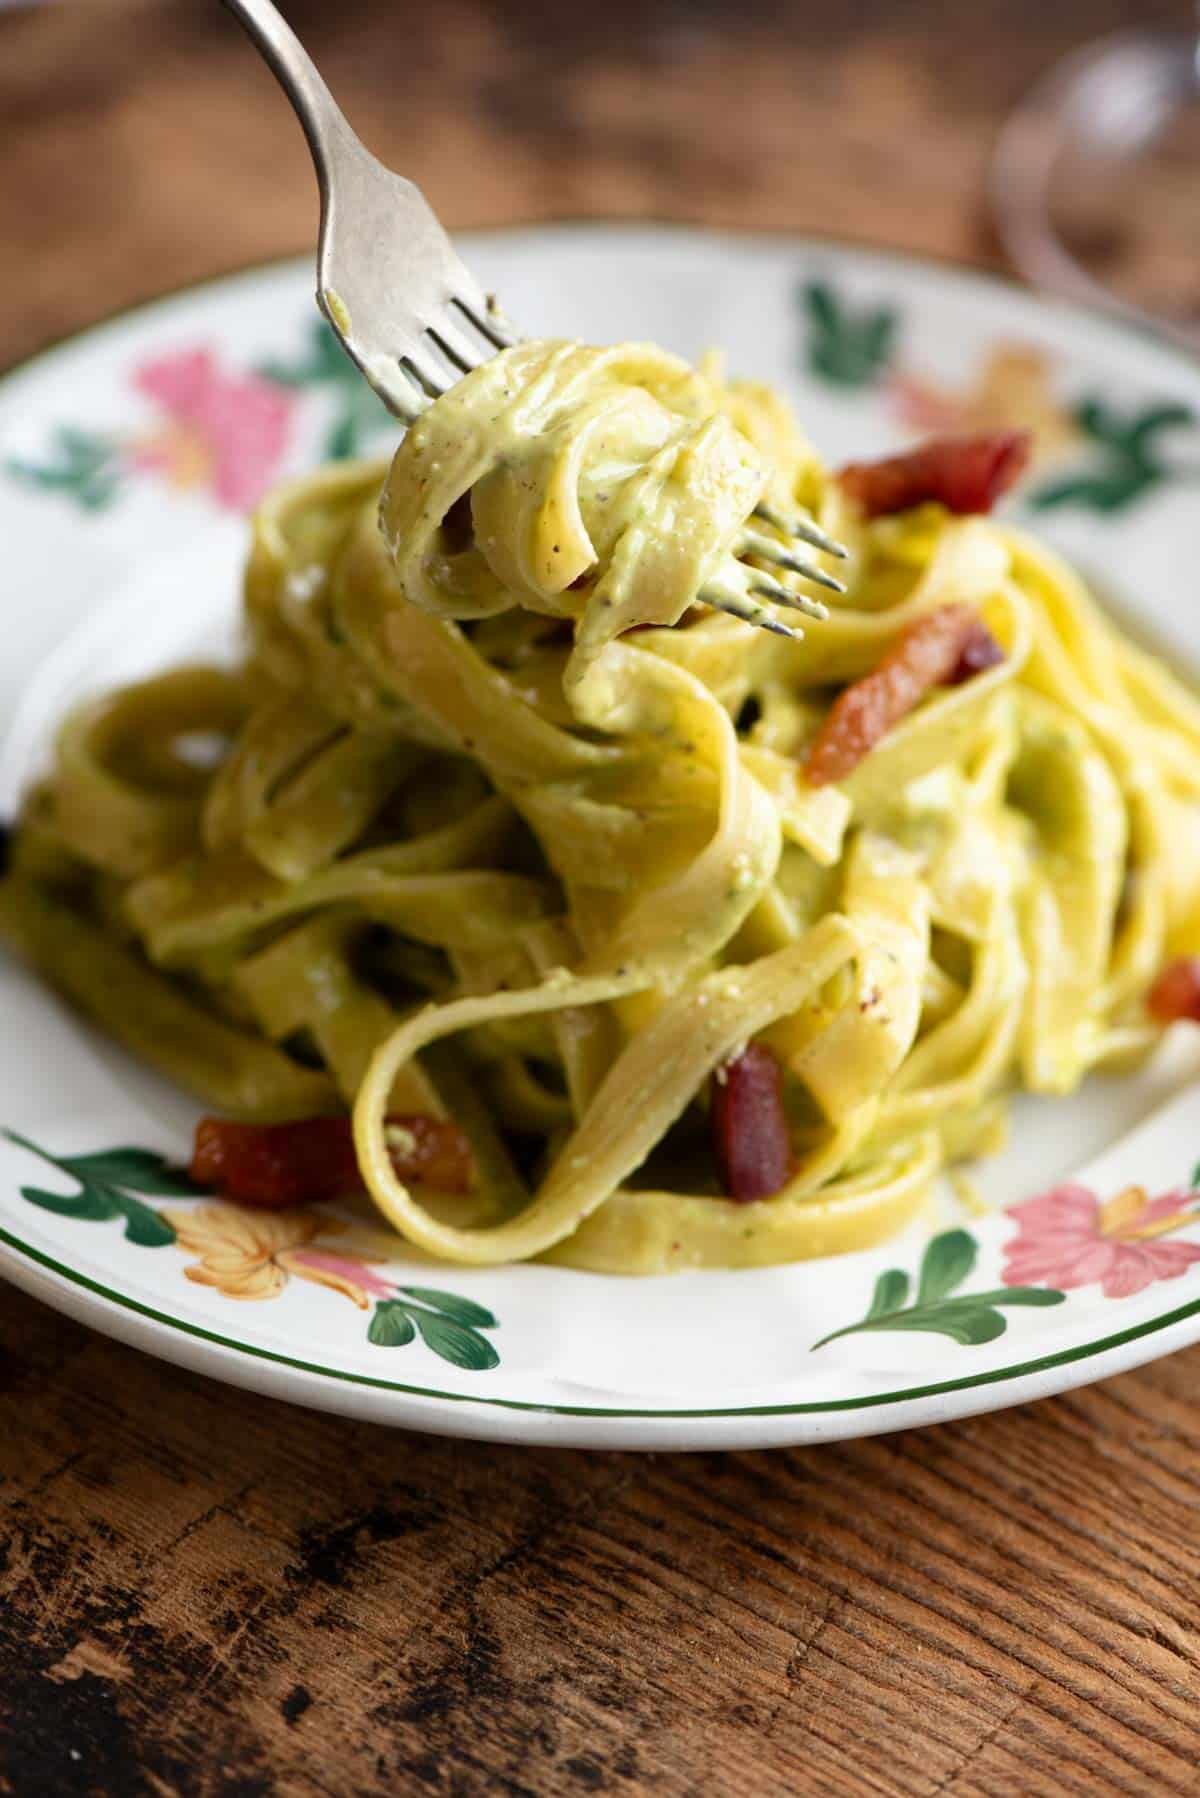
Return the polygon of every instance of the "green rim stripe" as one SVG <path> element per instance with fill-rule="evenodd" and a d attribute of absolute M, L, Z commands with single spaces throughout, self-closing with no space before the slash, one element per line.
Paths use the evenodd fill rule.
<path fill-rule="evenodd" d="M 1005 1368 L 890 1393 L 841 1400 L 709 1409 L 634 1409 L 549 1404 L 426 1388 L 326 1366 L 236 1340 L 169 1315 L 105 1286 L 0 1228 L 0 1242 L 61 1278 L 125 1309 L 187 1335 L 255 1359 L 348 1384 L 419 1397 L 516 1411 L 567 1416 L 625 1419 L 677 1419 L 782 1416 L 858 1411 L 987 1386 L 1071 1364 L 1129 1343 L 1200 1314 L 1200 1299 L 1099 1340 Z"/>

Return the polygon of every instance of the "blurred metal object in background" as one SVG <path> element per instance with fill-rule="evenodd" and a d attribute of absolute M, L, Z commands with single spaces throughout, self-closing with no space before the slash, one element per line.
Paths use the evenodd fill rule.
<path fill-rule="evenodd" d="M 1033 284 L 1110 310 L 1162 331 L 1191 350 L 1200 350 L 1200 8 L 1197 31 L 1124 33 L 1085 46 L 1051 69 L 1002 128 L 991 165 L 991 199 L 1000 236 L 1016 268 Z"/>

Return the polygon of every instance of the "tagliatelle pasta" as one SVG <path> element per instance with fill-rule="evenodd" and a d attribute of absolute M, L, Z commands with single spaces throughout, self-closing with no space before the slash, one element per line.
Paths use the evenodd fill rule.
<path fill-rule="evenodd" d="M 645 347 L 530 343 L 505 352 L 461 381 L 409 430 L 391 465 L 341 465 L 280 487 L 258 514 L 245 583 L 246 654 L 238 669 L 180 669 L 84 706 L 63 724 L 54 764 L 28 797 L 0 893 L 0 931 L 94 1020 L 229 1117 L 265 1123 L 352 1112 L 358 1169 L 378 1208 L 411 1244 L 461 1264 L 532 1258 L 614 1272 L 748 1266 L 839 1252 L 883 1240 L 921 1210 L 938 1170 L 996 1147 L 1010 1090 L 1070 1093 L 1089 1071 L 1145 1052 L 1159 1029 L 1144 1001 L 1168 954 L 1200 950 L 1200 707 L 1163 667 L 1125 641 L 1059 559 L 1012 529 L 913 500 L 911 470 L 887 473 L 909 509 L 888 512 L 861 466 L 845 488 L 825 471 L 775 395 Z M 802 511 L 849 546 L 846 595 L 798 642 L 711 607 L 723 598 L 760 613 L 761 544 Z M 744 1093 L 782 1107 L 769 1159 L 780 1190 L 726 1193 Z M 471 1178 L 446 1191 L 402 1177 L 414 1119 L 451 1121 L 468 1143 Z M 751 1042 L 779 1071 L 712 1095 Z"/>

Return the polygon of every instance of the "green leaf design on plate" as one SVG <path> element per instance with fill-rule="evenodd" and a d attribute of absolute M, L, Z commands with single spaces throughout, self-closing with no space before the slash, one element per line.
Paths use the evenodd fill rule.
<path fill-rule="evenodd" d="M 441 1358 L 468 1371 L 487 1371 L 499 1365 L 499 1353 L 479 1331 L 499 1327 L 493 1313 L 471 1300 L 443 1290 L 420 1287 L 400 1287 L 401 1297 L 379 1300 L 368 1329 L 368 1340 L 378 1346 L 392 1348 L 409 1345 L 418 1331 L 425 1345 Z"/>
<path fill-rule="evenodd" d="M 1000 1311 L 988 1306 L 932 1306 L 899 1314 L 888 1322 L 887 1328 L 898 1330 L 917 1330 L 943 1334 L 963 1346 L 977 1346 L 995 1339 L 1004 1333 L 1007 1324 Z"/>
<path fill-rule="evenodd" d="M 111 1183 L 151 1195 L 194 1197 L 197 1189 L 184 1169 L 168 1164 L 161 1154 L 135 1147 L 122 1147 L 81 1157 L 62 1157 L 58 1164 L 79 1178 Z"/>
<path fill-rule="evenodd" d="M 866 1315 L 868 1321 L 901 1309 L 907 1299 L 909 1288 L 909 1275 L 900 1269 L 888 1269 L 879 1275 L 870 1306 Z"/>
<path fill-rule="evenodd" d="M 85 510 L 99 510 L 111 503 L 118 493 L 124 475 L 119 442 L 112 436 L 88 432 L 69 426 L 58 426 L 54 433 L 50 455 L 43 462 L 11 457 L 5 464 L 6 471 L 15 479 L 44 490 L 57 492 L 73 500 Z"/>
<path fill-rule="evenodd" d="M 1001 1311 L 1008 1307 L 1050 1307 L 1064 1302 L 1066 1295 L 1060 1290 L 1038 1287 L 1004 1287 L 966 1295 L 955 1291 L 972 1272 L 978 1258 L 978 1245 L 970 1232 L 956 1228 L 933 1237 L 927 1246 L 921 1264 L 916 1300 L 910 1307 L 905 1304 L 909 1290 L 909 1276 L 901 1269 L 889 1269 L 878 1276 L 870 1305 L 862 1320 L 830 1333 L 811 1346 L 815 1350 L 842 1336 L 869 1331 L 890 1330 L 938 1332 L 963 1346 L 976 1346 L 992 1341 L 1004 1333 L 1008 1324 Z"/>
<path fill-rule="evenodd" d="M 303 388 L 324 383 L 339 384 L 361 384 L 362 378 L 342 348 L 331 328 L 322 318 L 309 323 L 307 350 L 302 356 L 292 362 L 271 358 L 259 364 L 258 371 L 263 377 L 283 386 Z"/>
<path fill-rule="evenodd" d="M 407 1307 L 389 1300 L 381 1300 L 377 1304 L 368 1329 L 368 1340 L 375 1345 L 389 1348 L 402 1347 L 413 1341 L 415 1336 L 415 1326 Z"/>
<path fill-rule="evenodd" d="M 1174 479 L 1197 478 L 1200 469 L 1180 470 L 1167 462 L 1161 440 L 1166 434 L 1197 425 L 1197 415 L 1186 405 L 1174 402 L 1154 403 L 1125 415 L 1094 396 L 1084 399 L 1075 410 L 1075 420 L 1094 448 L 1091 463 L 1078 473 L 1065 475 L 1043 484 L 1028 497 L 1031 507 L 1042 512 L 1074 504 L 1107 515 L 1126 509 L 1156 487 Z"/>
<path fill-rule="evenodd" d="M 942 1233 L 932 1239 L 925 1252 L 921 1266 L 916 1304 L 920 1307 L 931 1304 L 952 1292 L 968 1277 L 977 1260 L 977 1245 L 969 1232 L 959 1229 Z"/>
<path fill-rule="evenodd" d="M 194 1196 L 195 1189 L 180 1170 L 170 1166 L 162 1155 L 138 1148 L 120 1147 L 89 1155 L 58 1157 L 11 1129 L 1 1132 L 8 1140 L 39 1157 L 76 1182 L 79 1190 L 73 1193 L 57 1193 L 31 1185 L 19 1188 L 26 1201 L 44 1210 L 81 1221 L 97 1222 L 123 1216 L 125 1238 L 138 1246 L 150 1248 L 168 1246 L 176 1240 L 175 1230 L 159 1213 L 131 1194 L 138 1192 L 160 1195 Z"/>
<path fill-rule="evenodd" d="M 842 299 L 829 282 L 815 278 L 804 284 L 800 295 L 807 322 L 806 360 L 810 371 L 834 386 L 859 389 L 876 383 L 885 375 L 892 356 L 900 316 L 894 307 L 855 308 Z"/>
<path fill-rule="evenodd" d="M 426 1345 L 444 1360 L 468 1371 L 486 1371 L 498 1365 L 499 1357 L 493 1345 L 471 1328 L 466 1327 L 441 1314 L 420 1310 L 412 1315 Z"/>
<path fill-rule="evenodd" d="M 1003 1287 L 991 1291 L 961 1296 L 952 1303 L 976 1305 L 982 1304 L 1038 1308 L 1053 1307 L 1064 1301 L 1067 1294 L 1057 1289 L 1044 1287 Z"/>
<path fill-rule="evenodd" d="M 25 1199 L 43 1209 L 58 1215 L 86 1221 L 105 1221 L 119 1214 L 119 1209 L 110 1196 L 101 1190 L 86 1187 L 78 1193 L 62 1194 L 31 1186 L 23 1186 L 19 1189 Z"/>
<path fill-rule="evenodd" d="M 306 352 L 293 362 L 271 359 L 259 365 L 258 374 L 280 385 L 298 389 L 323 388 L 336 400 L 337 409 L 322 448 L 325 460 L 350 459 L 360 454 L 370 439 L 396 426 L 394 420 L 342 348 L 334 332 L 322 318 L 311 324 Z"/>
<path fill-rule="evenodd" d="M 140 1247 L 153 1248 L 168 1246 L 176 1242 L 176 1233 L 173 1227 L 152 1208 L 141 1203 L 137 1200 L 124 1197 L 120 1203 L 126 1217 L 125 1238 Z"/>
<path fill-rule="evenodd" d="M 405 1295 L 432 1307 L 459 1323 L 467 1327 L 497 1328 L 497 1320 L 492 1312 L 475 1302 L 460 1295 L 436 1289 L 411 1286 L 405 1286 L 400 1289 Z"/>

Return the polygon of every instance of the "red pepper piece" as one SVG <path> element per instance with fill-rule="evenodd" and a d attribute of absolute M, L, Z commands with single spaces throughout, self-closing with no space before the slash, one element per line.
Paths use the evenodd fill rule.
<path fill-rule="evenodd" d="M 336 1199 L 363 1188 L 349 1118 L 323 1117 L 276 1125 L 245 1124 L 209 1117 L 198 1122 L 189 1177 L 197 1184 L 250 1207 L 276 1209 Z M 399 1179 L 417 1181 L 447 1191 L 464 1191 L 469 1185 L 473 1166 L 469 1143 L 457 1124 L 425 1116 L 388 1118 L 389 1153 Z"/>
<path fill-rule="evenodd" d="M 1006 430 L 965 436 L 936 438 L 909 451 L 873 462 L 848 464 L 837 476 L 841 485 L 870 518 L 893 514 L 929 502 L 938 502 L 957 515 L 987 513 L 1023 472 L 1032 451 L 1032 435 L 1027 430 Z"/>
<path fill-rule="evenodd" d="M 1200 957 L 1184 957 L 1168 963 L 1160 972 L 1147 994 L 1147 1007 L 1154 1020 L 1165 1024 L 1181 1020 L 1200 1022 Z"/>
<path fill-rule="evenodd" d="M 742 1052 L 716 1071 L 712 1091 L 710 1113 L 714 1152 L 724 1189 L 730 1199 L 745 1203 L 775 1194 L 786 1184 L 792 1172 L 793 1161 L 782 1094 L 781 1065 L 768 1047 L 751 1041 Z"/>
<path fill-rule="evenodd" d="M 1004 657 L 972 608 L 952 603 L 932 610 L 915 620 L 873 670 L 843 690 L 825 718 L 807 757 L 806 772 L 810 784 L 819 786 L 846 778 L 882 737 L 909 713 L 931 687 L 978 672 L 977 666 L 962 673 L 963 657 L 968 654 L 977 662 L 987 653 L 983 641 Z"/>

